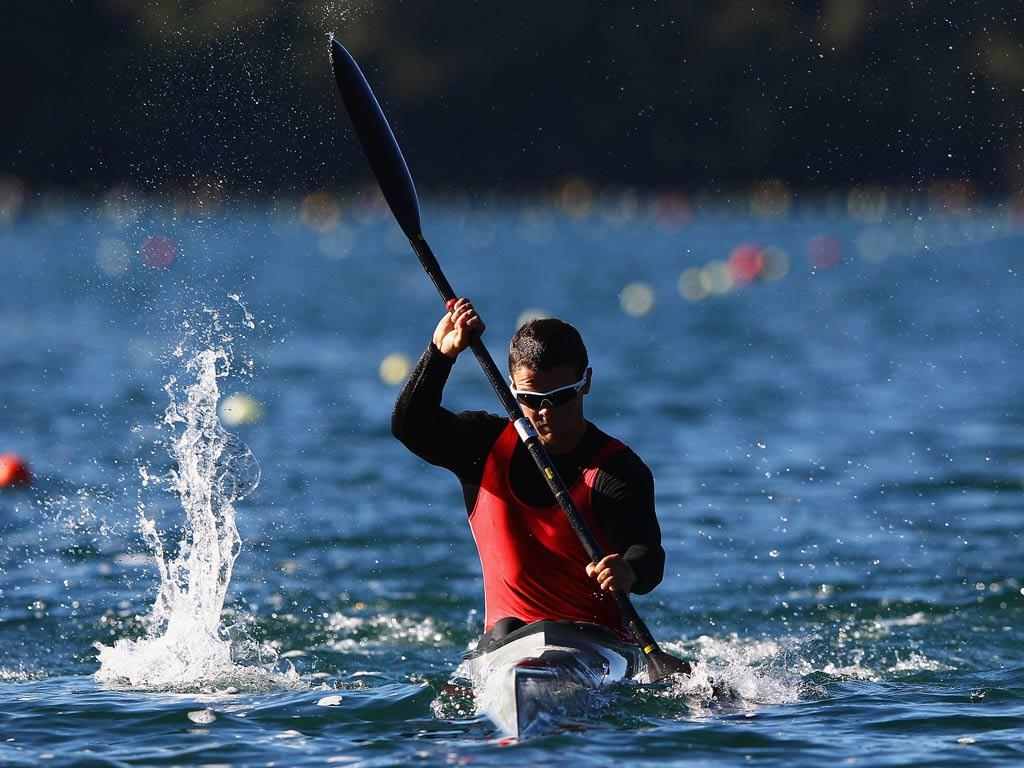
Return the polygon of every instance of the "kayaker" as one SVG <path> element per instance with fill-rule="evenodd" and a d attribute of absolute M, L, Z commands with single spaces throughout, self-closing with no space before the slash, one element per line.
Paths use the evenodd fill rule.
<path fill-rule="evenodd" d="M 457 357 L 468 348 L 473 335 L 486 327 L 466 298 L 449 303 L 449 310 L 437 324 L 432 339 L 399 396 L 392 418 L 392 432 L 409 450 L 431 464 L 448 469 L 459 478 L 483 570 L 486 614 L 482 645 L 533 621 L 552 619 L 602 625 L 624 637 L 621 614 L 608 592 L 613 589 L 645 595 L 661 582 L 665 557 L 655 510 L 652 472 L 631 449 L 584 419 L 584 398 L 593 383 L 586 348 L 577 330 L 561 320 L 547 318 L 527 322 L 514 334 L 509 347 L 510 382 L 523 411 L 533 424 L 579 510 L 608 554 L 597 564 L 591 562 L 509 418 L 480 411 L 453 412 L 441 406 L 443 390 Z"/>

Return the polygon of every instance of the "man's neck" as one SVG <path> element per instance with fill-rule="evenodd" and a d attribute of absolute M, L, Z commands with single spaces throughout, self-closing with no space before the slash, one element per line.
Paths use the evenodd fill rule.
<path fill-rule="evenodd" d="M 586 436 L 589 428 L 589 423 L 584 420 L 578 432 L 560 441 L 556 444 L 545 445 L 546 450 L 553 456 L 560 456 L 568 454 L 572 452 L 578 448 Z"/>

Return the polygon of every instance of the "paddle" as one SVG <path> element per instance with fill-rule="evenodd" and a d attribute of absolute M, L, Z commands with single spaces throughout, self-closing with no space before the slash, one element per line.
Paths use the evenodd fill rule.
<path fill-rule="evenodd" d="M 338 88 L 346 109 L 385 198 L 423 267 L 434 283 L 445 303 L 457 297 L 445 277 L 421 230 L 419 203 L 413 181 L 404 158 L 387 121 L 370 87 L 354 59 L 342 45 L 331 36 L 331 60 Z M 526 418 L 500 372 L 480 338 L 476 336 L 471 343 L 471 348 L 530 453 L 543 475 L 590 559 L 596 563 L 605 557 L 601 547 L 574 504 L 564 483 L 558 475 L 531 422 Z M 625 592 L 612 591 L 612 595 L 624 618 L 625 623 L 644 652 L 650 681 L 658 681 L 676 673 L 690 674 L 690 664 L 663 651 L 654 639 Z"/>

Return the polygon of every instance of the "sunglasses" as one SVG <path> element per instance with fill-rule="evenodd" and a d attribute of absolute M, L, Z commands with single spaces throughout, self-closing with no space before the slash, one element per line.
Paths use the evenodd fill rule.
<path fill-rule="evenodd" d="M 539 393 L 516 389 L 514 383 L 510 386 L 511 392 L 515 395 L 519 403 L 534 410 L 541 410 L 546 401 L 553 409 L 564 405 L 573 400 L 579 392 L 583 389 L 587 382 L 587 376 L 585 372 L 583 377 L 578 382 L 557 388 L 547 392 Z"/>

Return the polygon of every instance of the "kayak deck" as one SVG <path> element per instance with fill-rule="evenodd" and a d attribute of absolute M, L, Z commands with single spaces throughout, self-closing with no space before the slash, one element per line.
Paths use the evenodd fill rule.
<path fill-rule="evenodd" d="M 467 669 L 474 682 L 478 712 L 487 715 L 505 735 L 517 737 L 528 731 L 556 726 L 558 718 L 582 714 L 592 692 L 606 685 L 635 677 L 643 668 L 642 652 L 637 646 L 622 642 L 600 626 L 556 621 L 539 621 L 525 626 L 488 645 L 465 655 Z"/>

